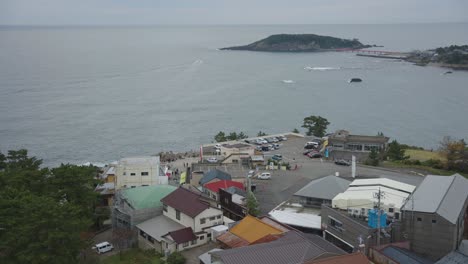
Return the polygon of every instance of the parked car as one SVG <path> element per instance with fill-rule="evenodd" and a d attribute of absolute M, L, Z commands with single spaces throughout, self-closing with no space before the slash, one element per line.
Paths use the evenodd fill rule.
<path fill-rule="evenodd" d="M 210 163 L 214 163 L 218 162 L 217 158 L 215 157 L 210 157 L 206 160 Z"/>
<path fill-rule="evenodd" d="M 262 151 L 262 146 L 256 146 L 256 148 L 255 149 L 259 151 Z"/>
<path fill-rule="evenodd" d="M 348 161 L 343 159 L 339 159 L 341 160 L 337 160 L 336 159 L 335 164 L 340 165 L 346 166 L 350 166 L 352 164 Z"/>
<path fill-rule="evenodd" d="M 259 138 L 258 141 L 262 144 L 267 144 L 270 143 L 263 138 Z"/>
<path fill-rule="evenodd" d="M 264 172 L 262 173 L 256 178 L 264 180 L 271 179 L 271 174 L 268 172 Z"/>
<path fill-rule="evenodd" d="M 278 139 L 280 139 L 282 141 L 286 141 L 287 139 L 288 138 L 283 135 L 279 136 Z"/>
<path fill-rule="evenodd" d="M 250 170 L 247 175 L 248 178 L 252 178 L 255 174 L 255 170 Z"/>
<path fill-rule="evenodd" d="M 270 150 L 268 146 L 261 146 L 261 151 L 269 151 Z"/>
<path fill-rule="evenodd" d="M 91 248 L 96 250 L 98 254 L 102 254 L 113 250 L 114 249 L 113 245 L 106 241 L 105 242 L 99 243 Z"/>
<path fill-rule="evenodd" d="M 273 144 L 273 147 L 276 149 L 278 149 L 282 146 L 279 144 Z"/>
<path fill-rule="evenodd" d="M 273 139 L 271 138 L 265 138 L 265 140 L 269 143 L 274 143 Z"/>
<path fill-rule="evenodd" d="M 304 148 L 305 149 L 317 149 L 318 147 L 318 145 L 310 144 L 309 145 L 305 145 Z"/>
<path fill-rule="evenodd" d="M 312 145 L 318 147 L 319 145 L 319 143 L 312 141 L 310 141 L 306 143 L 305 146 L 305 147 L 308 146 Z"/>
<path fill-rule="evenodd" d="M 214 148 L 215 147 L 217 149 L 221 148 L 221 144 L 215 144 Z"/>
<path fill-rule="evenodd" d="M 276 143 L 280 141 L 275 137 L 272 137 L 271 140 L 274 142 L 272 143 Z"/>
<path fill-rule="evenodd" d="M 312 152 L 307 155 L 308 156 L 311 158 L 322 158 L 322 154 L 317 152 Z"/>
<path fill-rule="evenodd" d="M 271 159 L 274 160 L 278 161 L 282 160 L 282 155 L 280 154 L 277 154 L 273 155 Z"/>
<path fill-rule="evenodd" d="M 308 149 L 304 151 L 303 154 L 303 155 L 307 155 L 312 152 L 317 152 L 318 154 L 318 151 L 314 149 Z"/>
<path fill-rule="evenodd" d="M 315 138 L 317 139 L 312 139 L 311 142 L 316 142 L 314 143 L 320 144 L 321 143 L 321 139 Z"/>

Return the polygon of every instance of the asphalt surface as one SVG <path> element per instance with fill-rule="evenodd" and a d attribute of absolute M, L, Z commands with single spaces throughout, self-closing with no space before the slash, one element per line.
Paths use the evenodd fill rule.
<path fill-rule="evenodd" d="M 282 154 L 284 161 L 289 162 L 292 168 L 298 167 L 296 170 L 284 171 L 270 170 L 272 176 L 270 180 L 263 180 L 253 179 L 251 182 L 257 185 L 257 189 L 255 193 L 260 205 L 261 214 L 266 214 L 282 202 L 287 200 L 296 192 L 312 180 L 333 174 L 334 176 L 337 171 L 341 177 L 352 177 L 351 166 L 345 166 L 337 165 L 330 161 L 323 159 L 312 159 L 302 154 L 304 150 L 304 146 L 306 142 L 311 140 L 311 138 L 292 138 L 282 142 L 282 147 L 278 150 L 264 153 L 266 157 L 276 154 Z M 356 177 L 383 177 L 417 186 L 421 183 L 423 177 L 405 170 L 397 171 L 374 167 L 362 166 L 358 165 L 356 169 Z"/>

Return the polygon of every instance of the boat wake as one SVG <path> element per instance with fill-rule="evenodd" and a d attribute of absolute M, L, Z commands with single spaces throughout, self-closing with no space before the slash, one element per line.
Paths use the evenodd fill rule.
<path fill-rule="evenodd" d="M 296 82 L 292 80 L 291 80 L 282 80 L 283 83 L 288 84 L 292 84 Z"/>
<path fill-rule="evenodd" d="M 307 66 L 303 69 L 311 71 L 324 71 L 335 70 L 339 70 L 343 68 L 339 67 L 313 67 Z"/>

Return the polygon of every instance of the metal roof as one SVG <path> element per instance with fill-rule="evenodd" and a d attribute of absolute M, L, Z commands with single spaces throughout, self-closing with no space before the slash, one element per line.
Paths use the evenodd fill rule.
<path fill-rule="evenodd" d="M 327 258 L 322 259 L 318 260 L 314 260 L 309 262 L 304 263 L 306 264 L 357 264 L 367 264 L 371 263 L 367 257 L 364 254 L 360 252 L 356 252 L 356 253 L 349 254 Z"/>
<path fill-rule="evenodd" d="M 177 230 L 184 228 L 184 226 L 178 223 L 163 215 L 161 215 L 154 218 L 148 220 L 137 225 L 135 226 L 158 241 L 161 241 L 163 235 L 167 234 L 169 230 L 170 231 Z"/>
<path fill-rule="evenodd" d="M 461 253 L 457 251 L 453 251 L 439 260 L 434 264 L 464 264 L 468 263 L 468 256 Z"/>
<path fill-rule="evenodd" d="M 208 183 L 204 185 L 204 188 L 206 188 L 216 193 L 220 192 L 219 191 L 219 189 L 226 189 L 232 187 L 236 187 L 240 189 L 244 189 L 244 184 L 240 182 L 228 180 L 220 180 L 220 181 Z"/>
<path fill-rule="evenodd" d="M 431 213 L 436 213 L 453 224 L 455 224 L 462 210 L 468 196 L 468 180 L 459 174 L 455 174 L 451 176 L 444 176 L 428 175 L 409 198 L 403 208 L 403 210 Z"/>
<path fill-rule="evenodd" d="M 205 264 L 209 264 L 213 263 L 211 261 L 211 257 L 210 253 L 218 251 L 222 251 L 222 249 L 216 248 L 215 248 L 211 250 L 207 252 L 206 252 L 198 257 L 198 259 L 201 261 L 199 262 Z"/>
<path fill-rule="evenodd" d="M 154 185 L 152 186 L 145 186 L 133 188 L 125 189 L 121 191 L 122 195 L 127 202 L 134 208 L 138 210 L 138 209 L 142 209 L 158 207 L 162 206 L 160 200 L 178 188 L 170 185 Z"/>
<path fill-rule="evenodd" d="M 231 180 L 231 175 L 223 171 L 216 169 L 212 169 L 205 173 L 204 174 L 204 175 L 200 181 L 200 185 L 204 185 L 204 184 L 209 182 L 214 179 L 225 180 Z"/>
<path fill-rule="evenodd" d="M 414 191 L 416 187 L 413 185 L 408 184 L 398 181 L 393 180 L 386 178 L 370 178 L 368 179 L 357 179 L 350 183 L 349 187 L 360 186 L 381 186 L 405 192 L 410 194 Z"/>
<path fill-rule="evenodd" d="M 411 264 L 433 264 L 433 261 L 428 260 L 421 257 L 412 252 L 409 251 L 405 249 L 393 246 L 388 246 L 384 248 L 381 251 L 384 255 L 394 260 L 398 263 Z"/>
<path fill-rule="evenodd" d="M 269 234 L 279 234 L 283 233 L 283 231 L 264 222 L 252 216 L 248 215 L 237 224 L 237 225 L 230 229 L 230 232 L 243 239 L 251 243 Z"/>
<path fill-rule="evenodd" d="M 211 206 L 207 203 L 202 201 L 200 195 L 193 192 L 182 187 L 179 188 L 163 198 L 161 202 L 176 209 L 185 214 L 193 218 Z"/>
<path fill-rule="evenodd" d="M 351 182 L 345 179 L 331 175 L 321 178 L 312 181 L 306 185 L 301 189 L 294 194 L 294 196 L 299 196 L 322 199 L 331 200 L 339 193 L 344 192 L 348 187 Z"/>

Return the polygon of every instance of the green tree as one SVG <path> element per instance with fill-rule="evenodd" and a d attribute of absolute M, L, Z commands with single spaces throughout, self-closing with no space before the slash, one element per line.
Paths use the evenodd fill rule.
<path fill-rule="evenodd" d="M 168 256 L 167 261 L 168 264 L 184 264 L 186 261 L 185 257 L 179 252 L 175 252 Z"/>
<path fill-rule="evenodd" d="M 468 152 L 466 149 L 466 143 L 463 139 L 459 140 L 452 139 L 451 137 L 444 137 L 441 143 L 441 147 L 440 149 L 443 154 L 447 160 L 447 169 L 462 172 L 468 172 Z"/>
<path fill-rule="evenodd" d="M 257 138 L 258 137 L 268 136 L 267 135 L 265 132 L 261 131 L 260 130 L 257 134 Z"/>
<path fill-rule="evenodd" d="M 216 142 L 223 142 L 227 141 L 226 136 L 224 132 L 221 131 L 217 134 L 216 134 L 214 138 Z"/>
<path fill-rule="evenodd" d="M 238 139 L 244 139 L 248 138 L 248 135 L 243 132 L 240 132 L 237 136 Z"/>
<path fill-rule="evenodd" d="M 300 131 L 296 128 L 295 128 L 291 131 L 294 133 L 300 133 Z"/>
<path fill-rule="evenodd" d="M 373 148 L 369 154 L 368 158 L 365 163 L 368 165 L 374 166 L 378 166 L 380 161 L 378 152 L 374 149 Z"/>
<path fill-rule="evenodd" d="M 259 208 L 259 204 L 256 198 L 252 192 L 250 191 L 248 191 L 246 204 L 247 208 L 247 213 L 253 216 L 256 216 L 260 214 Z"/>
<path fill-rule="evenodd" d="M 383 137 L 384 135 L 384 133 L 383 132 L 379 132 L 378 131 L 377 136 L 379 136 Z"/>
<path fill-rule="evenodd" d="M 327 127 L 330 124 L 327 119 L 320 116 L 311 116 L 304 118 L 304 119 L 302 127 L 307 129 L 306 135 L 309 136 L 313 135 L 317 137 L 322 137 L 325 135 Z"/>
<path fill-rule="evenodd" d="M 395 161 L 405 160 L 410 158 L 409 156 L 405 156 L 405 149 L 395 140 L 392 141 L 392 142 L 388 144 L 388 149 L 386 154 L 389 159 Z"/>
<path fill-rule="evenodd" d="M 238 136 L 236 132 L 232 132 L 225 138 L 228 140 L 237 140 L 238 138 Z"/>

